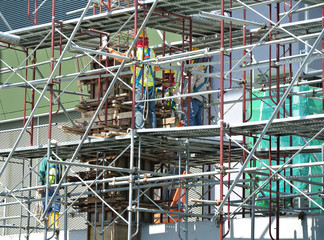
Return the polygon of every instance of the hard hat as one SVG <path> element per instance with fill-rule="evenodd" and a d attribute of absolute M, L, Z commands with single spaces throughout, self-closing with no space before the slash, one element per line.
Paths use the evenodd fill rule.
<path fill-rule="evenodd" d="M 168 70 L 165 70 L 165 73 L 171 74 L 169 73 L 174 74 L 175 74 L 175 71 L 170 69 L 166 69 Z"/>
<path fill-rule="evenodd" d="M 193 46 L 192 51 L 194 51 L 201 50 L 197 47 L 194 47 Z"/>
<path fill-rule="evenodd" d="M 147 31 L 145 31 L 144 34 L 144 38 L 148 38 Z M 142 31 L 139 36 L 139 38 L 143 38 L 143 31 Z"/>

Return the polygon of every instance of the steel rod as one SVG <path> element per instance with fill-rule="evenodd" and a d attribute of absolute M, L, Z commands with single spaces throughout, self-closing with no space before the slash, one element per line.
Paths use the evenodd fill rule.
<path fill-rule="evenodd" d="M 241 176 L 242 175 L 244 170 L 249 162 L 252 158 L 257 148 L 258 147 L 267 131 L 275 117 L 277 113 L 280 109 L 292 89 L 293 86 L 298 79 L 307 62 L 309 58 L 313 53 L 319 43 L 322 39 L 324 35 L 324 29 L 323 29 L 310 51 L 308 55 L 304 60 L 302 64 L 299 68 L 289 86 L 280 100 L 280 101 L 276 107 L 268 121 L 263 130 L 260 134 L 256 142 L 250 152 L 240 171 L 236 177 L 233 184 L 231 186 L 219 207 L 218 206 L 218 211 L 222 208 L 224 204 L 233 190 L 238 180 Z"/>
<path fill-rule="evenodd" d="M 45 85 L 43 90 L 36 103 L 35 104 L 34 108 L 31 113 L 25 124 L 23 129 L 19 135 L 5 162 L 2 166 L 0 172 L 0 177 L 1 177 L 5 169 L 13 155 L 13 154 L 17 147 L 23 135 L 23 134 L 30 123 L 42 99 L 45 95 L 46 89 L 47 91 L 48 85 L 47 85 L 53 78 L 55 73 L 58 68 L 60 63 L 62 60 L 64 55 L 69 47 L 71 43 L 72 39 L 77 32 L 84 17 L 86 12 L 83 12 L 71 35 L 69 41 L 67 42 L 65 47 L 52 72 L 48 80 L 47 79 L 47 84 Z M 89 1 L 86 8 L 89 7 L 93 0 L 89 0 Z"/>

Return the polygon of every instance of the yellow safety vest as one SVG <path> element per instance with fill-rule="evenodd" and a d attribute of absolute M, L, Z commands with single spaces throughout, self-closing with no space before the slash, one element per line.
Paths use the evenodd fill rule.
<path fill-rule="evenodd" d="M 153 87 L 155 83 L 154 78 L 153 68 L 151 65 L 145 64 L 143 68 L 142 67 L 143 64 L 139 65 L 141 66 L 136 67 L 136 86 L 142 87 L 140 86 L 144 86 Z M 136 56 L 138 60 L 145 60 L 152 59 L 156 57 L 156 55 L 154 51 L 146 47 L 144 49 L 144 58 L 143 55 L 143 48 L 139 47 L 137 50 L 136 55 L 138 56 Z M 133 66 L 131 66 L 131 70 L 133 70 Z M 133 79 L 132 77 L 131 83 L 133 83 Z M 143 78 L 144 80 L 144 85 L 143 83 Z"/>

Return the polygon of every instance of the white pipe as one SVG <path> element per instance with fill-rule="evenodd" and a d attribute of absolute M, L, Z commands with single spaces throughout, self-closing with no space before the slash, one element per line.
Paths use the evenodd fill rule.
<path fill-rule="evenodd" d="M 13 34 L 12 34 L 4 32 L 0 32 L 0 41 L 1 41 L 12 44 L 17 45 L 19 44 L 21 38 L 19 38 L 21 37 Z"/>

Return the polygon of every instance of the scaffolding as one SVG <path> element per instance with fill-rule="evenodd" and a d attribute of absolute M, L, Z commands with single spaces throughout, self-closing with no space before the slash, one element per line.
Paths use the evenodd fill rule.
<path fill-rule="evenodd" d="M 52 23 L 37 25 L 37 11 L 46 1 L 40 4 L 35 0 L 35 13 L 31 13 L 31 4 L 28 0 L 28 15 L 34 26 L 13 30 L 0 34 L 1 47 L 25 53 L 26 57 L 18 66 L 12 67 L 0 58 L 3 66 L 0 71 L 6 77 L 0 86 L 1 91 L 11 88 L 24 88 L 25 99 L 22 128 L 14 129 L 20 133 L 11 148 L 0 149 L 0 155 L 3 161 L 0 171 L 0 177 L 5 175 L 9 165 L 21 164 L 23 174 L 12 188 L 1 182 L 2 187 L 0 207 L 21 206 L 20 216 L 8 216 L 4 213 L 2 228 L 16 228 L 29 239 L 32 232 L 44 231 L 44 239 L 48 239 L 48 231 L 55 226 L 47 226 L 46 213 L 55 199 L 46 195 L 45 199 L 34 197 L 34 192 L 43 186 L 33 185 L 32 179 L 38 170 L 38 165 L 35 160 L 47 156 L 49 163 L 64 166 L 62 177 L 57 184 L 46 185 L 46 190 L 54 188 L 53 196 L 60 195 L 65 209 L 59 218 L 64 218 L 64 239 L 67 239 L 67 219 L 78 212 L 87 212 L 88 239 L 103 239 L 108 229 L 119 228 L 123 239 L 139 239 L 141 222 L 160 223 L 177 223 L 179 239 L 188 239 L 188 221 L 214 221 L 218 223 L 221 240 L 226 238 L 230 230 L 230 219 L 234 217 L 251 218 L 251 239 L 254 239 L 255 216 L 268 217 L 271 226 L 271 217 L 275 216 L 276 233 L 268 232 L 272 239 L 280 239 L 279 228 L 280 216 L 287 213 L 297 215 L 303 212 L 310 214 L 323 211 L 323 147 L 321 143 L 313 145 L 314 140 L 324 141 L 324 99 L 323 84 L 324 72 L 323 47 L 324 5 L 321 0 L 297 1 L 273 0 L 151 0 L 117 1 L 89 0 L 87 5 L 68 14 L 82 14 L 78 18 L 65 21 L 55 20 L 55 0 L 52 0 Z M 208 95 L 204 110 L 204 125 L 176 127 L 135 129 L 135 82 L 131 85 L 125 79 L 133 74 L 129 69 L 140 65 L 159 66 L 165 75 L 165 69 L 172 69 L 179 73 L 178 80 L 180 87 L 187 78 L 190 90 L 192 66 L 203 65 L 208 71 L 199 74 L 208 80 L 210 88 L 203 92 L 182 93 L 139 102 L 164 101 L 181 98 L 180 108 L 190 120 L 190 100 L 197 95 Z M 100 85 L 102 79 L 109 78 L 109 84 L 94 91 L 96 105 L 82 131 L 77 132 L 82 138 L 74 141 L 53 141 L 52 130 L 55 124 L 52 118 L 60 111 L 65 115 L 74 130 L 77 124 L 60 100 L 62 95 L 73 94 L 82 97 L 90 97 L 88 93 L 68 91 L 70 85 L 80 81 L 91 81 L 95 78 Z M 109 109 L 108 104 L 118 83 L 132 93 L 131 99 L 118 103 L 131 111 L 129 128 L 125 134 L 106 137 L 98 137 L 90 134 L 96 121 L 109 126 Z M 158 56 L 153 59 L 146 60 L 133 58 L 131 53 L 140 34 L 148 28 L 161 32 L 161 43 L 152 47 Z M 322 107 L 319 112 L 302 115 L 294 115 L 293 97 L 309 99 L 320 102 Z M 75 73 L 62 74 L 61 65 L 85 57 L 91 60 Z M 45 125 L 35 124 L 34 116 L 43 99 L 48 101 L 49 115 Z M 266 120 L 252 121 L 255 106 L 259 103 L 270 106 L 271 112 Z M 48 129 L 47 144 L 35 144 L 35 131 L 42 126 Z M 229 110 L 236 105 L 240 106 L 242 120 L 233 124 L 227 115 Z M 38 218 L 32 210 L 32 205 L 40 201 L 46 201 L 44 213 Z M 38 62 L 36 54 L 39 50 L 51 48 L 50 59 Z M 105 46 L 116 46 L 127 53 L 123 57 L 105 52 Z M 312 154 L 318 161 L 298 162 L 293 160 L 301 154 Z M 178 34 L 182 41 L 167 43 L 166 32 Z M 39 73 L 39 66 L 50 65 L 50 74 L 46 78 Z M 178 194 L 177 203 L 172 206 L 167 195 L 173 190 Z M 120 64 L 103 63 L 102 59 L 123 59 Z M 242 97 L 232 100 L 226 96 L 239 90 Z M 31 146 L 18 145 L 22 138 L 27 136 Z M 294 145 L 293 136 L 304 140 L 304 145 Z M 306 174 L 294 174 L 293 169 L 308 169 Z M 310 19 L 310 11 L 318 11 L 322 15 Z M 190 60 L 203 58 L 209 60 L 202 63 L 194 63 Z M 310 189 L 297 187 L 295 183 L 305 183 Z M 318 62 L 321 68 L 311 69 L 310 64 Z M 10 219 L 20 219 L 18 225 L 10 224 Z M 315 86 L 309 90 L 301 90 L 297 87 L 306 86 Z M 16 76 L 23 81 L 15 82 L 11 80 Z M 256 96 L 256 92 L 266 93 L 262 97 Z M 85 168 L 93 178 L 84 175 Z M 21 70 L 27 71 L 25 77 L 20 74 Z M 97 68 L 90 68 L 92 63 L 97 63 Z M 283 139 L 287 139 L 287 145 L 281 145 Z M 315 167 L 321 169 L 315 173 L 311 170 Z M 86 15 L 91 8 L 94 15 Z M 69 51 L 77 54 L 67 57 Z M 107 36 L 107 42 L 103 43 L 102 38 Z M 30 101 L 27 97 L 28 93 L 33 97 Z M 195 198 L 190 198 L 190 193 L 194 193 Z M 307 202 L 304 206 L 297 201 Z M 63 82 L 68 86 L 63 89 Z M 187 102 L 188 108 L 182 106 Z"/>

